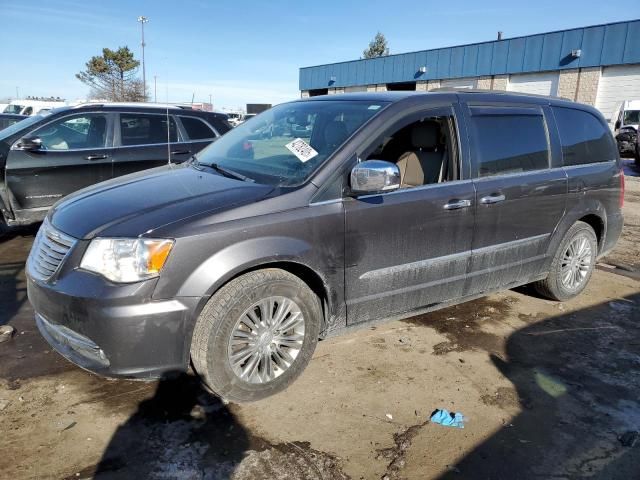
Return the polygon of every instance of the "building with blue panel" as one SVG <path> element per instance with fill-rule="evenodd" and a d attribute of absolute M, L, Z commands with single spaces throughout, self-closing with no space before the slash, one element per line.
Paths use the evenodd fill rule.
<path fill-rule="evenodd" d="M 619 104 L 627 99 L 640 99 L 640 19 L 623 22 L 599 25 L 500 40 L 392 55 L 371 59 L 364 59 L 300 68 L 299 85 L 303 97 L 325 94 L 362 91 L 414 90 L 426 91 L 442 87 L 505 90 L 563 97 L 597 106 L 609 120 Z"/>

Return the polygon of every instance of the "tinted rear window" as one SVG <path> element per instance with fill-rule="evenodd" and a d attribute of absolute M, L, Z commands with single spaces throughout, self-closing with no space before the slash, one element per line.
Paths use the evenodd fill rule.
<path fill-rule="evenodd" d="M 220 135 L 222 135 L 229 131 L 232 127 L 228 122 L 226 118 L 217 116 L 209 117 L 207 120 L 210 122 Z"/>
<path fill-rule="evenodd" d="M 201 119 L 193 117 L 180 116 L 180 119 L 185 129 L 190 140 L 198 140 L 211 139 L 216 137 L 215 132 L 204 122 Z"/>
<path fill-rule="evenodd" d="M 121 144 L 124 146 L 145 145 L 167 143 L 168 138 L 171 143 L 178 141 L 176 125 L 174 119 L 170 117 L 170 124 L 169 132 L 167 132 L 167 119 L 166 115 L 133 113 L 129 114 L 121 113 L 120 118 Z"/>
<path fill-rule="evenodd" d="M 477 148 L 474 153 L 477 159 L 478 167 L 480 177 L 545 169 L 549 166 L 548 140 L 543 115 L 538 115 L 506 114 L 502 115 L 472 115 L 472 127 Z"/>
<path fill-rule="evenodd" d="M 563 162 L 565 166 L 577 165 L 614 160 L 616 155 L 610 132 L 595 116 L 588 112 L 569 108 L 553 107 L 554 114 L 556 118 L 563 152 Z"/>

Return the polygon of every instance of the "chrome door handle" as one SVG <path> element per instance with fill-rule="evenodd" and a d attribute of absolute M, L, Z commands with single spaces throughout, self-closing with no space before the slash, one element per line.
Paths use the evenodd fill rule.
<path fill-rule="evenodd" d="M 493 204 L 501 202 L 505 200 L 506 198 L 504 194 L 501 194 L 497 195 L 491 195 L 483 197 L 480 199 L 480 203 L 488 205 L 489 204 Z"/>
<path fill-rule="evenodd" d="M 471 201 L 467 199 L 463 199 L 465 200 L 451 200 L 442 207 L 446 210 L 455 210 L 463 208 L 466 208 L 471 206 Z"/>
<path fill-rule="evenodd" d="M 105 159 L 108 157 L 106 154 L 95 154 L 93 155 L 89 155 L 85 157 L 87 160 L 92 161 L 98 160 Z"/>

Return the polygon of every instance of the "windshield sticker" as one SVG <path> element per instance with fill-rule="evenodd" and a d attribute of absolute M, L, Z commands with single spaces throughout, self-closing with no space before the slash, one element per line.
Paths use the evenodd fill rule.
<path fill-rule="evenodd" d="M 313 149 L 310 145 L 300 138 L 297 138 L 284 146 L 295 155 L 300 161 L 304 163 L 318 155 L 318 152 Z"/>

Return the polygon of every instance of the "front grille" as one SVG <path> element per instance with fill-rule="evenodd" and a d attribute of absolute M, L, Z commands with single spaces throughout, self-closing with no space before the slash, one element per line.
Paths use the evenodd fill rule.
<path fill-rule="evenodd" d="M 48 280 L 55 274 L 66 256 L 75 243 L 75 239 L 57 230 L 45 219 L 38 232 L 34 241 L 27 263 L 27 268 L 30 274 L 35 278 L 41 280 Z"/>

